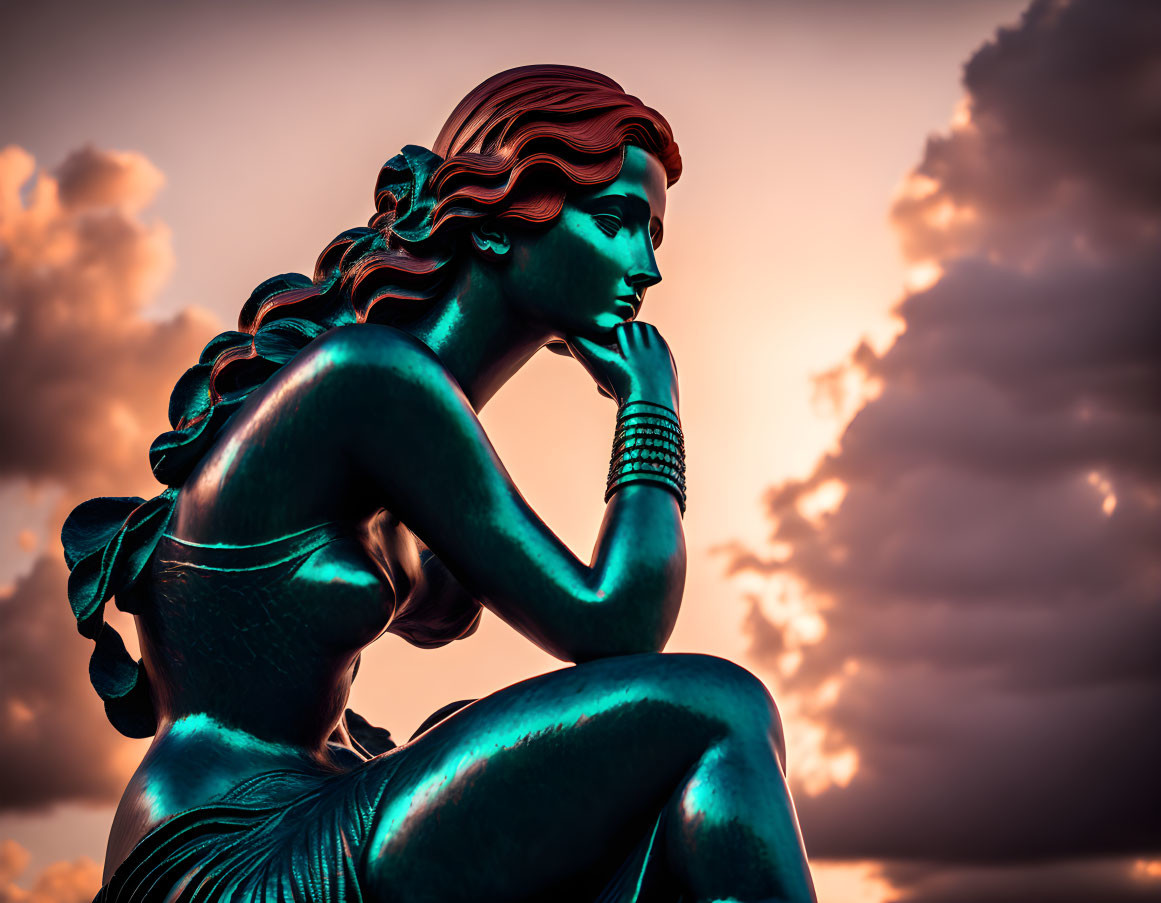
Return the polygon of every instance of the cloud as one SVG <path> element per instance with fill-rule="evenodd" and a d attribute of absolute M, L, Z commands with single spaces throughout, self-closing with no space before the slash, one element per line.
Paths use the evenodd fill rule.
<path fill-rule="evenodd" d="M 106 722 L 100 700 L 89 685 L 86 665 L 92 646 L 77 634 L 67 600 L 65 567 L 56 531 L 70 507 L 92 495 L 154 495 L 160 488 L 149 472 L 146 450 L 151 439 L 167 427 L 166 410 L 170 388 L 216 330 L 210 315 L 190 308 L 168 320 L 149 316 L 147 306 L 173 266 L 169 232 L 163 223 L 140 218 L 164 179 L 142 155 L 83 148 L 70 155 L 54 173 L 38 172 L 32 156 L 12 145 L 0 151 L 0 437 L 0 481 L 11 487 L 53 488 L 60 500 L 51 537 L 20 534 L 22 547 L 45 549 L 29 570 L 0 593 L 0 808 L 35 809 L 66 800 L 109 802 L 118 798 L 137 751 Z M 2 516 L 18 519 L 29 514 L 9 509 Z"/>
<path fill-rule="evenodd" d="M 911 866 L 888 867 L 884 874 L 903 890 L 905 903 L 976 903 L 985 899 L 989 903 L 1027 903 L 1030 899 L 1042 903 L 1144 903 L 1156 901 L 1161 894 L 1161 870 L 1154 861 L 1117 859 L 1066 863 L 1040 863 L 1027 865 L 940 869 Z"/>
<path fill-rule="evenodd" d="M 141 314 L 173 267 L 169 231 L 161 222 L 144 223 L 135 213 L 150 201 L 163 177 L 144 157 L 85 148 L 71 154 L 54 175 L 35 171 L 34 159 L 18 147 L 0 149 L 0 390 L 0 435 L 0 479 L 57 483 L 79 492 L 110 492 L 110 481 L 121 481 L 120 494 L 151 488 L 144 448 L 163 427 L 169 390 L 215 329 L 212 317 L 190 308 L 169 320 L 148 319 Z"/>
<path fill-rule="evenodd" d="M 92 860 L 82 857 L 73 862 L 64 861 L 52 863 L 44 868 L 34 880 L 30 889 L 21 888 L 15 882 L 27 868 L 29 854 L 18 842 L 9 839 L 0 842 L 0 903 L 88 903 L 100 887 L 100 869 Z"/>
<path fill-rule="evenodd" d="M 88 682 L 88 661 L 92 645 L 78 635 L 67 600 L 67 568 L 53 556 L 43 556 L 9 593 L 0 595 L 0 801 L 5 809 L 33 810 L 64 801 L 115 802 L 124 788 L 135 747 L 123 738 L 107 723 L 101 702 Z"/>
<path fill-rule="evenodd" d="M 1033 860 L 1144 856 L 1161 849 L 1161 558 L 1161 94 L 1161 6 L 1132 0 L 1037 1 L 1015 27 L 1002 29 L 965 65 L 965 103 L 948 133 L 932 137 L 892 211 L 908 260 L 937 274 L 933 284 L 904 298 L 896 310 L 906 328 L 882 355 L 861 344 L 848 362 L 875 390 L 808 478 L 775 486 L 767 497 L 774 528 L 770 549 L 737 549 L 731 567 L 766 581 L 746 623 L 754 655 L 795 707 L 825 726 L 823 749 L 857 751 L 855 774 L 798 802 L 811 855 L 935 863 L 922 881 L 896 882 L 907 901 L 1079 899 L 1060 870 L 1035 870 Z M 1143 899 L 1124 865 L 1084 871 L 1088 899 Z M 805 639 L 787 595 L 824 624 Z M 844 492 L 828 511 L 811 510 L 818 495 L 838 483 Z"/>

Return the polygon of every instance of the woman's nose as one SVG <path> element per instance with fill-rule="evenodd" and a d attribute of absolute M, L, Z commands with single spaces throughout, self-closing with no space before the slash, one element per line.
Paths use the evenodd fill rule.
<path fill-rule="evenodd" d="M 651 241 L 644 242 L 644 247 L 627 276 L 627 281 L 634 289 L 639 294 L 647 288 L 660 282 L 662 278 Z"/>

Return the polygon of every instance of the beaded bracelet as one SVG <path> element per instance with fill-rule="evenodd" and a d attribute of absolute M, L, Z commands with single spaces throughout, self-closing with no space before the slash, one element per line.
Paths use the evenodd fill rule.
<path fill-rule="evenodd" d="M 666 488 L 678 499 L 680 511 L 684 515 L 686 503 L 684 440 L 677 414 L 670 408 L 653 402 L 633 401 L 623 405 L 619 408 L 605 497 L 606 503 L 620 487 L 633 482 L 650 482 Z"/>

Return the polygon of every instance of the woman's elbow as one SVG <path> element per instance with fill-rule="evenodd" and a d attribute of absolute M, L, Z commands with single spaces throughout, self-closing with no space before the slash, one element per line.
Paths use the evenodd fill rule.
<path fill-rule="evenodd" d="M 565 659 L 575 664 L 582 664 L 589 661 L 620 656 L 656 653 L 663 651 L 665 643 L 655 642 L 642 642 L 640 643 L 601 644 L 599 648 L 579 648 Z"/>
<path fill-rule="evenodd" d="M 670 616 L 663 606 L 644 615 L 640 610 L 627 612 L 623 606 L 599 604 L 588 612 L 588 624 L 572 637 L 562 658 L 577 663 L 616 656 L 662 652 L 673 629 L 676 611 Z"/>

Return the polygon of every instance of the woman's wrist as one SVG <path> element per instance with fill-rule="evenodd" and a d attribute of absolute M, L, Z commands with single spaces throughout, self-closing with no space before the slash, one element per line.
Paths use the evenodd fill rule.
<path fill-rule="evenodd" d="M 623 407 L 633 403 L 660 405 L 671 410 L 676 414 L 680 413 L 677 394 L 676 390 L 647 389 L 633 389 L 623 398 L 619 400 L 619 405 Z"/>

